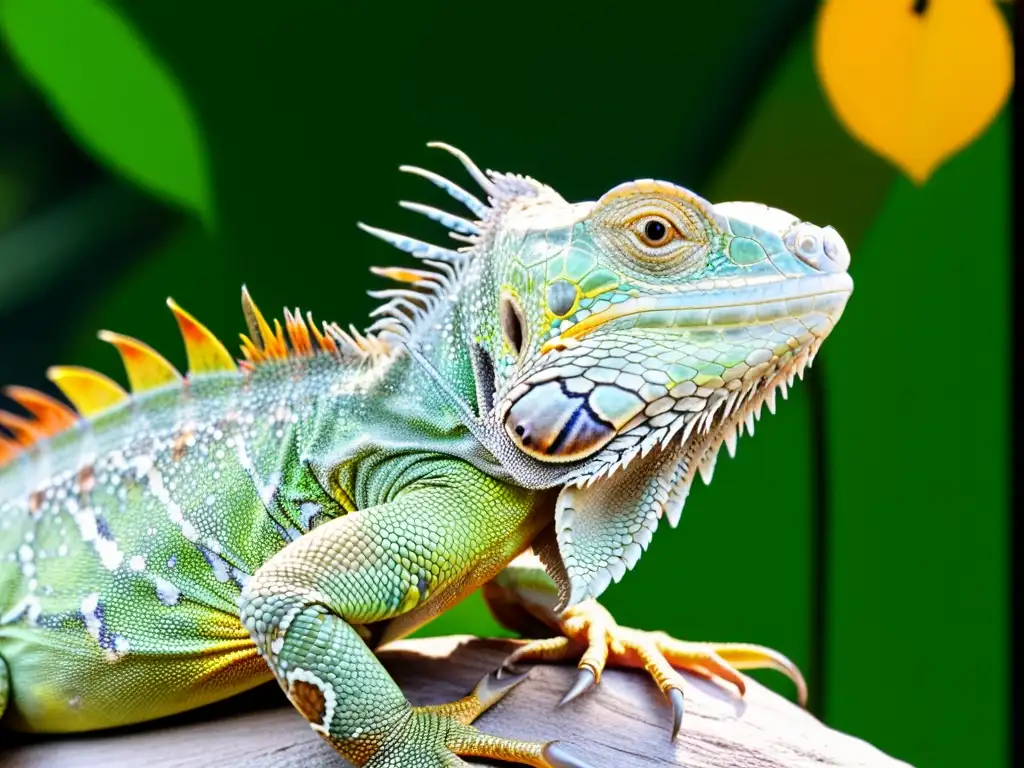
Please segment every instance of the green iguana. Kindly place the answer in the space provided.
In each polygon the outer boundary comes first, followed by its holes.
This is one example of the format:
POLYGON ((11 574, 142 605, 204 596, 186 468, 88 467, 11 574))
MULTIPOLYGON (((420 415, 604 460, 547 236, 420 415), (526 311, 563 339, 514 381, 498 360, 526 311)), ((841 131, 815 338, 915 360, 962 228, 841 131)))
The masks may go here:
POLYGON ((284 323, 267 321, 243 288, 242 307, 249 331, 237 362, 202 324, 168 299, 185 341, 189 370, 186 377, 140 340, 102 331, 121 354, 133 393, 88 368, 57 367, 47 373, 76 409, 31 389, 7 388, 23 415, 0 411, 0 629, 0 712, 5 727, 36 732, 72 732, 107 728, 170 715, 245 691, 273 677, 312 727, 355 766, 454 766, 475 755, 546 768, 584 765, 559 743, 531 743, 485 735, 470 723, 523 678, 514 665, 529 661, 578 660, 580 675, 567 700, 594 686, 606 664, 644 667, 672 705, 674 738, 684 710, 680 668, 744 688, 738 668, 775 668, 792 677, 804 697, 803 679, 786 657, 756 645, 692 643, 619 626, 594 599, 636 565, 663 516, 674 527, 696 472, 709 482, 721 444, 733 452, 737 436, 801 374, 839 318, 852 290, 847 246, 837 233, 757 203, 712 204, 671 183, 646 179, 616 186, 595 202, 572 204, 531 177, 481 171, 459 150, 436 143, 459 159, 486 194, 487 203, 430 170, 402 167, 442 188, 473 214, 465 219, 421 204, 400 203, 442 224, 462 245, 448 249, 363 225, 364 230, 421 259, 423 268, 373 269, 404 286, 372 293, 384 302, 363 334, 285 310, 284 323), (546 627, 462 701, 413 708, 373 654, 373 649, 416 629, 481 586, 497 618, 511 628, 546 627))

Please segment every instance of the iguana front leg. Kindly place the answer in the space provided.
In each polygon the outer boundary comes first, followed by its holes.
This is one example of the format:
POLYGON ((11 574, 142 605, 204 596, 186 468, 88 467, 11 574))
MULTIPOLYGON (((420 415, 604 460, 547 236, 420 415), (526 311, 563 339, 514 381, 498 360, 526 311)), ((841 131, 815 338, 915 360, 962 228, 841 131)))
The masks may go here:
POLYGON ((490 577, 522 549, 533 532, 531 494, 500 484, 467 466, 449 461, 437 461, 435 467, 381 505, 328 522, 288 546, 258 570, 242 594, 241 618, 289 699, 311 724, 342 756, 357 766, 372 768, 426 768, 465 765, 455 754, 490 757, 545 768, 567 768, 584 765, 569 758, 559 747, 498 738, 481 733, 469 723, 509 689, 509 683, 486 679, 463 701, 432 707, 412 707, 363 640, 362 626, 411 612, 434 601, 446 606, 490 577))
POLYGON ((536 637, 537 622, 554 630, 556 634, 526 642, 506 659, 505 666, 511 668, 518 662, 537 661, 577 661, 580 672, 576 682, 560 703, 567 703, 596 685, 606 665, 643 668, 650 674, 673 708, 673 740, 679 731, 683 713, 683 680, 676 670, 680 668, 705 679, 717 677, 734 684, 742 696, 746 685, 738 670, 771 668, 780 671, 796 683, 800 704, 806 704, 807 688, 799 669, 786 657, 771 649, 751 644, 686 642, 673 638, 662 632, 649 632, 619 626, 607 610, 594 600, 586 600, 560 613, 554 610, 557 600, 557 587, 534 554, 524 553, 483 587, 483 594, 496 618, 511 629, 519 631, 532 629, 536 637))

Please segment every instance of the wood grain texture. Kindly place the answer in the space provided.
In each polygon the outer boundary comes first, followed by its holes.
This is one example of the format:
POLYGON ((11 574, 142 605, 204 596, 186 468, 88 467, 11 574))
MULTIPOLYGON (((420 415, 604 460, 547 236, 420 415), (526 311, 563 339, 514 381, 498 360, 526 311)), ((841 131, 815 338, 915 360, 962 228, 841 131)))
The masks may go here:
MULTIPOLYGON (((532 668, 529 678, 477 722, 489 733, 535 740, 559 739, 595 768, 674 766, 700 768, 909 768, 864 742, 829 729, 795 705, 751 680, 744 700, 726 686, 689 677, 683 728, 675 744, 669 741, 670 711, 651 681, 638 671, 607 670, 597 690, 561 709, 555 706, 576 675, 573 666, 539 666, 532 668)), ((0 768, 120 768, 126 766, 181 768, 229 765, 235 768, 282 768, 343 765, 321 739, 312 732, 274 686, 266 686, 234 700, 156 724, 90 736, 31 742, 8 733, 1 734, 0 768)), ((464 695, 478 679, 495 668, 514 646, 513 641, 449 637, 397 642, 381 653, 382 660, 415 704, 446 702, 464 695)))

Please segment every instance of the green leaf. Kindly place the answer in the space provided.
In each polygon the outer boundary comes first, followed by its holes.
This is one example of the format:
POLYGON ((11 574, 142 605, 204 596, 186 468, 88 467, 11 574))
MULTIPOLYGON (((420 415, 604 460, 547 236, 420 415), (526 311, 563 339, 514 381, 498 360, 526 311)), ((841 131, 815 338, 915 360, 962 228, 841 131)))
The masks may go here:
POLYGON ((209 222, 212 216, 208 168, 200 129, 181 88, 161 60, 115 8, 99 0, 0 0, 0 32, 19 66, 38 86, 79 143, 112 169, 165 200, 194 211, 209 222))

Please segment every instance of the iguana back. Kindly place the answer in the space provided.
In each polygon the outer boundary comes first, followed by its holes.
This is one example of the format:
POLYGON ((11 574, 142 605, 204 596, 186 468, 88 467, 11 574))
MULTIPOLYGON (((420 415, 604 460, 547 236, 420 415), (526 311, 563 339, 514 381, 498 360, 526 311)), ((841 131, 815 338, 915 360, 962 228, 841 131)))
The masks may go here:
MULTIPOLYGON (((156 684, 183 688, 177 699, 182 710, 236 693, 270 677, 238 617, 238 594, 254 571, 276 552, 320 522, 345 511, 298 462, 303 426, 313 422, 322 394, 331 390, 334 407, 344 408, 345 394, 367 375, 366 355, 344 355, 330 336, 311 337, 304 322, 290 316, 291 348, 273 333, 277 346, 245 346, 253 363, 239 371, 222 346, 192 318, 175 306, 189 349, 193 371, 185 381, 157 354, 137 341, 104 333, 121 351, 136 392, 130 397, 102 375, 78 369, 53 369, 50 374, 84 415, 104 409, 90 421, 40 394, 19 388, 8 393, 36 417, 3 414, 4 424, 26 444, 0 468, 0 656, 18 661, 11 674, 18 694, 10 725, 59 731, 111 725, 169 713, 145 693, 156 684)), ((380 368, 382 357, 369 361, 380 368)))

